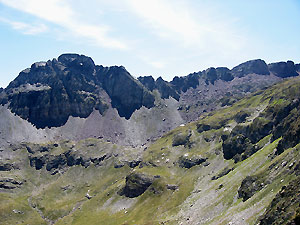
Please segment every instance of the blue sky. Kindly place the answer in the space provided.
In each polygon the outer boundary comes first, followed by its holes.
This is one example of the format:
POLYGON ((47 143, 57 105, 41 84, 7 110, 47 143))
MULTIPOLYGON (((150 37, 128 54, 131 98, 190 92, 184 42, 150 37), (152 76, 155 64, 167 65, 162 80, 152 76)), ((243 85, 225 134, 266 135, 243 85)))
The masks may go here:
POLYGON ((273 62, 291 60, 300 63, 300 0, 294 0, 125 0, 0 0, 0 87, 5 87, 17 76, 19 72, 37 61, 46 61, 57 57, 63 53, 79 53, 92 57, 96 64, 108 66, 115 65, 124 65, 133 76, 151 75, 156 78, 160 76, 167 80, 171 80, 175 76, 181 76, 213 66, 226 66, 230 68, 240 63, 251 59, 262 58, 268 63, 273 62))

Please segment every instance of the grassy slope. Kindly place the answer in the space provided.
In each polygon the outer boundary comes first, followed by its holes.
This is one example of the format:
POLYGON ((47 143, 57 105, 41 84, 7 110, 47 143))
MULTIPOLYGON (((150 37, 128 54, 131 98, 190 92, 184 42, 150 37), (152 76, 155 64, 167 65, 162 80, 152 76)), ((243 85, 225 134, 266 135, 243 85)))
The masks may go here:
MULTIPOLYGON (((287 165, 292 161, 300 159, 298 148, 289 149, 279 156, 274 157, 274 150, 279 140, 269 143, 270 136, 259 142, 263 148, 247 159, 236 164, 231 160, 224 160, 222 154, 222 145, 221 135, 229 131, 224 131, 225 126, 230 129, 237 124, 233 119, 238 112, 245 109, 252 114, 247 123, 251 122, 269 103, 270 99, 274 96, 279 99, 271 104, 282 104, 286 89, 293 87, 299 87, 299 77, 283 83, 244 99, 230 107, 202 116, 199 121, 175 129, 153 143, 143 154, 143 168, 132 169, 126 165, 117 169, 113 167, 114 163, 119 160, 118 157, 112 157, 106 161, 104 165, 97 167, 93 165, 87 168, 76 166, 72 167, 62 174, 51 175, 44 169, 37 171, 28 165, 26 149, 20 150, 20 157, 24 159, 23 170, 19 171, 1 172, 2 177, 18 176, 27 181, 20 190, 0 192, 1 208, 0 224, 43 224, 52 221, 56 224, 178 224, 180 220, 185 224, 200 222, 204 224, 225 224, 231 222, 238 224, 254 224, 263 211, 270 203, 280 188, 296 177, 285 167, 279 166, 277 171, 270 171, 269 166, 276 163, 280 165, 285 161, 287 165), (132 172, 137 172, 162 176, 146 192, 137 198, 131 199, 118 195, 118 191, 125 185, 125 176, 132 172), (237 193, 243 179, 248 175, 270 174, 276 178, 272 182, 245 202, 237 198, 237 193), (191 157, 207 157, 208 165, 195 166, 189 169, 178 167, 178 160, 180 156, 191 157), (191 147, 183 146, 172 147, 173 136, 179 133, 191 133, 190 141, 191 147), (195 130, 198 122, 212 124, 219 124, 221 128, 204 132, 200 134, 195 130), (211 180, 211 177, 221 172, 225 167, 234 168, 231 172, 217 180, 211 180), (166 189, 166 184, 178 185, 179 189, 175 191, 166 189), (84 196, 88 191, 94 197, 89 200, 84 196), (13 208, 23 212, 22 214, 14 213, 13 208), (36 209, 49 221, 43 220, 36 209), (28 198, 31 202, 31 205, 37 208, 29 207, 28 198), (61 188, 70 185, 66 191, 61 188)), ((135 150, 126 151, 121 147, 89 140, 96 143, 96 147, 90 149, 89 145, 84 143, 78 143, 78 149, 85 154, 92 154, 100 149, 106 149, 106 151, 117 151, 124 154, 132 154, 135 150)), ((67 150, 62 148, 52 154, 59 154, 67 150)))

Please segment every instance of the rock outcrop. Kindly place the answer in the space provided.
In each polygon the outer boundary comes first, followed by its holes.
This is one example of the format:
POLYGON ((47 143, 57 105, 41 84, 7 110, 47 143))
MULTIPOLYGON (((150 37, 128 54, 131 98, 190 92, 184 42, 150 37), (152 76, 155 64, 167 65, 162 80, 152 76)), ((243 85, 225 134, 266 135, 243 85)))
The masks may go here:
POLYGON ((111 105, 118 110, 120 116, 129 119, 133 112, 143 106, 150 108, 154 106, 154 96, 127 72, 124 67, 108 67, 96 66, 91 58, 82 55, 72 54, 64 54, 51 61, 35 63, 28 69, 22 71, 16 79, 10 83, 5 90, 6 94, 2 99, 2 104, 9 102, 9 108, 16 114, 34 124, 37 128, 56 127, 64 125, 70 116, 85 118, 89 116, 94 109, 98 110, 103 115, 110 104, 104 94, 106 92, 109 96, 111 100, 111 105))
POLYGON ((145 174, 137 173, 132 173, 126 177, 126 182, 125 186, 121 192, 120 194, 130 198, 134 198, 139 196, 145 192, 153 182, 154 182, 155 178, 154 176, 150 176, 145 174))
POLYGON ((297 70, 296 66, 293 61, 288 61, 286 62, 282 62, 272 63, 268 65, 270 71, 275 75, 279 77, 285 78, 288 77, 298 76, 297 70))
POLYGON ((182 92, 186 92, 189 88, 193 88, 195 89, 199 84, 199 79, 201 75, 201 73, 199 72, 197 73, 193 73, 183 77, 177 77, 176 75, 170 83, 174 86, 175 90, 179 93, 182 91, 182 92))
POLYGON ((195 156, 191 157, 185 156, 181 156, 178 161, 179 167, 190 169, 190 168, 201 164, 205 162, 206 162, 207 158, 204 158, 200 156, 195 156))
POLYGON ((210 83, 215 84, 213 83, 217 80, 230 81, 234 79, 234 78, 231 72, 228 68, 224 67, 220 67, 216 68, 212 67, 203 72, 204 76, 205 79, 207 84, 210 83))
POLYGON ((0 181, 0 190, 3 189, 12 190, 10 189, 20 188, 23 183, 22 181, 19 181, 15 179, 11 178, 1 178, 0 181))
POLYGON ((269 75, 270 73, 267 65, 264 61, 260 59, 255 59, 257 60, 251 60, 241 64, 235 67, 231 70, 232 74, 236 77, 242 77, 248 74, 254 74, 265 75, 269 75))
POLYGON ((289 185, 283 187, 275 197, 269 206, 264 214, 259 220, 259 224, 263 225, 274 224, 294 224, 296 225, 300 223, 300 212, 299 208, 300 196, 300 181, 299 176, 298 178, 290 182, 289 185))
POLYGON ((112 107, 117 109, 120 116, 129 119, 134 111, 144 106, 150 108, 154 106, 154 97, 151 93, 129 74, 127 70, 123 67, 114 66, 109 68, 101 66, 97 66, 97 77, 100 83, 111 99, 112 107))
POLYGON ((155 81, 153 77, 151 76, 145 76, 143 77, 138 77, 138 79, 148 90, 153 91, 156 87, 155 81))
POLYGON ((178 101, 180 97, 178 93, 173 89, 172 85, 169 83, 165 81, 160 77, 156 80, 156 87, 157 89, 160 93, 162 98, 165 99, 171 97, 172 97, 178 101))

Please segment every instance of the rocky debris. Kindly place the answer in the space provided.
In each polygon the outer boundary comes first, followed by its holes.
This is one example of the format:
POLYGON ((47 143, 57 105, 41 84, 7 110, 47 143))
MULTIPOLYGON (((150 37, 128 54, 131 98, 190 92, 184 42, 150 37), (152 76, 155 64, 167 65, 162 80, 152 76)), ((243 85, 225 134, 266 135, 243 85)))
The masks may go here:
POLYGON ((7 190, 12 189, 19 188, 23 183, 22 181, 18 181, 12 178, 1 178, 0 181, 0 189, 9 189, 7 190))
POLYGON ((114 168, 119 169, 117 168, 121 168, 125 166, 125 163, 123 162, 117 162, 116 164, 115 162, 114 168))
POLYGON ((114 166, 114 168, 121 168, 125 166, 126 165, 127 165, 131 168, 135 168, 135 167, 139 166, 142 161, 140 160, 125 161, 127 160, 121 162, 117 162, 114 166))
POLYGON ((179 186, 177 185, 171 184, 167 184, 166 187, 169 191, 170 190, 175 191, 179 189, 179 186))
POLYGON ((207 158, 204 158, 200 156, 194 156, 190 157, 186 156, 181 156, 178 161, 178 163, 180 167, 189 169, 194 166, 199 165, 205 162, 206 162, 207 158))
POLYGON ((140 173, 132 173, 126 177, 126 182, 125 187, 121 190, 120 195, 125 195, 126 197, 133 198, 137 197, 144 193, 154 181, 156 178, 153 176, 148 175, 140 173))
POLYGON ((285 62, 282 62, 272 63, 268 65, 270 72, 271 72, 275 75, 279 77, 285 78, 288 77, 298 76, 297 70, 296 66, 293 61, 289 61, 285 62))
POLYGON ((215 180, 216 180, 228 174, 235 169, 233 168, 229 168, 227 167, 223 169, 218 175, 214 176, 210 179, 215 180))
POLYGON ((16 214, 24 214, 24 212, 16 209, 11 210, 16 214))
POLYGON ((233 68, 231 71, 235 78, 236 77, 243 77, 248 74, 268 75, 270 74, 269 69, 267 65, 264 60, 259 59, 255 59, 257 60, 251 60, 241 64, 233 68))
POLYGON ((19 169, 19 166, 16 165, 11 163, 6 163, 0 162, 0 171, 10 171, 15 169, 19 169))
POLYGON ((140 160, 131 160, 133 161, 128 161, 127 163, 130 168, 134 168, 138 166, 139 166, 142 161, 140 160))
POLYGON ((90 190, 89 189, 85 196, 86 198, 90 200, 91 199, 94 197, 89 194, 90 190))
POLYGON ((259 225, 278 224, 286 224, 295 225, 299 224, 300 220, 300 204, 299 206, 300 198, 300 180, 298 176, 296 179, 290 182, 287 186, 283 186, 282 188, 272 201, 268 207, 264 215, 259 218, 259 225))

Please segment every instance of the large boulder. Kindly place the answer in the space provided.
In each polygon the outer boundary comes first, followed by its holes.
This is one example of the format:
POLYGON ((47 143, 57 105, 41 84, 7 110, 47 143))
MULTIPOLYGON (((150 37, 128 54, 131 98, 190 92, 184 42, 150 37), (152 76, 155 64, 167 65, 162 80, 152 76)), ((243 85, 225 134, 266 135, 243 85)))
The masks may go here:
POLYGON ((181 156, 178 161, 179 167, 190 169, 190 168, 201 164, 205 162, 206 162, 207 158, 204 158, 200 156, 194 156, 190 157, 186 156, 181 156))
POLYGON ((272 63, 268 65, 270 71, 275 75, 279 77, 285 78, 288 77, 298 76, 297 69, 293 61, 289 61, 285 62, 282 62, 272 63))
POLYGON ((235 67, 231 70, 232 74, 236 77, 243 77, 248 74, 268 75, 270 74, 267 64, 263 60, 259 59, 255 59, 257 60, 251 60, 241 64, 235 67))
POLYGON ((264 186, 264 184, 262 181, 262 180, 255 176, 247 176, 242 182, 240 187, 238 191, 238 197, 243 199, 243 201, 245 201, 249 199, 256 193, 261 190, 264 186))
POLYGON ((185 146, 189 144, 190 142, 191 133, 189 132, 184 132, 182 133, 175 134, 174 137, 173 135, 172 146, 175 146, 173 147, 183 145, 185 146))
POLYGON ((155 177, 140 173, 132 173, 126 177, 126 182, 125 186, 121 192, 120 194, 125 196, 131 198, 137 197, 144 193, 154 181, 155 179, 155 177))

